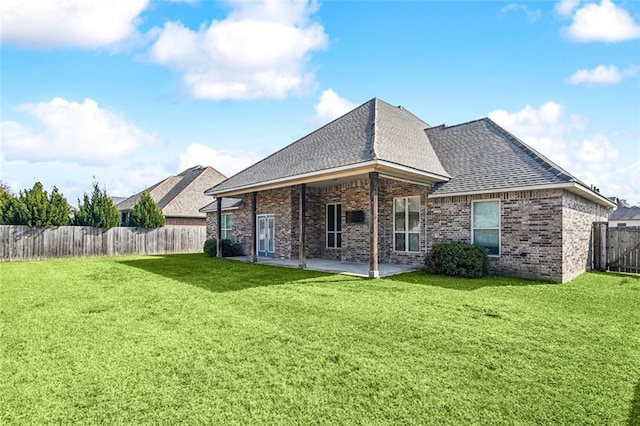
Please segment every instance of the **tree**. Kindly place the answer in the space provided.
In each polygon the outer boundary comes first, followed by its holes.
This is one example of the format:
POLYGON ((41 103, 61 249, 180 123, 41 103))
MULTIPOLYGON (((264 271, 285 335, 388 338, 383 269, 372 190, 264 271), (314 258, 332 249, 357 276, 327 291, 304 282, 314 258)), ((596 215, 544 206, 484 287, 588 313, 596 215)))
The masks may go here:
POLYGON ((27 215, 26 208, 22 202, 11 192, 10 187, 3 182, 0 182, 0 225, 8 225, 15 224, 22 225, 26 224, 26 217, 27 215))
POLYGON ((74 218, 74 224, 80 226, 88 226, 104 228, 109 228, 116 227, 118 223, 119 213, 112 200, 107 194, 105 190, 100 190, 98 182, 94 182, 91 196, 85 193, 83 197, 83 204, 78 199, 79 208, 74 218))
POLYGON ((137 203, 135 204, 130 212, 127 225, 131 227, 150 228, 157 228, 165 225, 165 218, 155 202, 151 197, 148 192, 143 192, 137 203))
POLYGON ((58 188, 54 186, 49 199, 49 213, 50 221, 52 226, 66 226, 71 223, 70 216, 70 212, 69 205, 65 197, 59 192, 58 188))
POLYGON ((21 191, 19 197, 26 207, 27 215, 25 224, 30 227, 45 227, 51 225, 49 215, 49 198, 47 193, 40 182, 36 182, 32 188, 27 190, 21 191))
POLYGON ((50 196, 43 188, 43 186, 40 182, 36 182, 32 188, 21 191, 17 197, 10 193, 8 186, 0 183, 0 224, 15 225, 26 225, 32 227, 64 226, 69 224, 69 212, 68 205, 66 200, 55 186, 50 196))

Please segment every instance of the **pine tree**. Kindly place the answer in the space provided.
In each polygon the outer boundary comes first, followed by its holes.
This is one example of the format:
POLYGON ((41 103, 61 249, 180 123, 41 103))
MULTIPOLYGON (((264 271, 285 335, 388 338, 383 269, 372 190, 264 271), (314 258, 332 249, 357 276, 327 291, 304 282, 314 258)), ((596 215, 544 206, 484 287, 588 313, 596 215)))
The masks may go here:
POLYGON ((49 214, 49 200, 48 193, 44 191, 43 186, 40 182, 36 182, 32 188, 27 190, 21 191, 19 197, 26 207, 27 215, 25 224, 30 227, 46 227, 51 225, 49 214))
POLYGON ((150 228, 157 228, 165 225, 165 219, 155 202, 147 192, 143 192, 137 203, 135 204, 130 212, 127 226, 131 227, 150 228))
POLYGON ((0 183, 0 224, 13 225, 26 225, 32 227, 64 226, 69 224, 69 208, 66 200, 55 186, 50 196, 40 182, 36 182, 32 188, 21 191, 17 197, 12 194, 6 185, 0 183))
POLYGON ((70 224, 69 211, 69 206, 67 201, 65 197, 59 192, 58 188, 54 186, 50 196, 49 203, 49 210, 50 222, 51 226, 66 226, 70 224))
POLYGON ((98 182, 94 182, 91 197, 85 193, 83 197, 83 204, 78 199, 79 207, 74 219, 74 224, 80 226, 88 226, 104 228, 109 228, 116 227, 118 223, 119 213, 112 200, 107 194, 105 190, 100 190, 98 182))
POLYGON ((12 193, 9 186, 2 182, 0 182, 0 225, 25 224, 26 222, 26 209, 16 196, 12 193))

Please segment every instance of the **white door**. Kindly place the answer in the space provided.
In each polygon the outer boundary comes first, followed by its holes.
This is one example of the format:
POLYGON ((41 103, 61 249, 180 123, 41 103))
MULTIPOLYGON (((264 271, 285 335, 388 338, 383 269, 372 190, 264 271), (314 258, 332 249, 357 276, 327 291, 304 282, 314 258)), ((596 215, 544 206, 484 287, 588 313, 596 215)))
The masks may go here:
POLYGON ((258 256, 263 256, 274 257, 274 235, 275 227, 274 225, 275 219, 273 214, 257 215, 257 238, 258 256))

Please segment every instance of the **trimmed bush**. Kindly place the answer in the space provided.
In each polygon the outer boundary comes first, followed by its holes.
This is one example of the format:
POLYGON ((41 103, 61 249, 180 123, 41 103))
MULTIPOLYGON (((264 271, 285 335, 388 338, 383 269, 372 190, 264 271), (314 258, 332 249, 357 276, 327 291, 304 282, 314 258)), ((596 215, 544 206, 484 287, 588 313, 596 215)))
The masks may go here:
MULTIPOLYGON (((221 240, 222 257, 241 256, 244 254, 241 245, 237 243, 235 243, 228 239, 221 240)), ((217 242, 216 238, 206 239, 204 246, 204 252, 209 256, 214 258, 217 254, 217 242)))
POLYGON ((214 237, 205 241, 203 249, 205 254, 211 257, 216 257, 217 253, 217 241, 214 237))
POLYGON ((481 246, 460 242, 446 242, 435 244, 425 258, 425 271, 429 273, 461 277, 477 278, 489 275, 489 260, 485 249, 481 246))

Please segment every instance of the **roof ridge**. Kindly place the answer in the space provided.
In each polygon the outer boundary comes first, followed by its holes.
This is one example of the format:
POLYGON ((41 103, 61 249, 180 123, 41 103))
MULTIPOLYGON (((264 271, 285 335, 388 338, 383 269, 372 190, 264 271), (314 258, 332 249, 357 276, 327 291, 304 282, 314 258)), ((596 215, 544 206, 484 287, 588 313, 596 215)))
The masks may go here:
POLYGON ((377 97, 373 97, 373 112, 372 129, 371 152, 370 152, 373 160, 380 159, 377 151, 378 140, 377 136, 378 126, 378 103, 381 101, 377 97))

